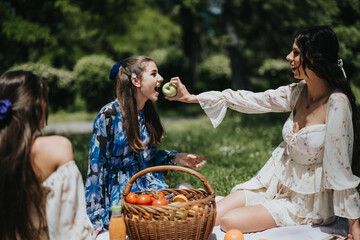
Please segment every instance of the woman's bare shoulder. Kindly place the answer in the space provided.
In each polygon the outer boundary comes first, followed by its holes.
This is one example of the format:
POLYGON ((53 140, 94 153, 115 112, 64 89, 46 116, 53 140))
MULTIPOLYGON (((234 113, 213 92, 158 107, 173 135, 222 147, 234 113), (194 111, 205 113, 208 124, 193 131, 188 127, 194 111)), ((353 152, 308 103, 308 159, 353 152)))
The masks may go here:
POLYGON ((45 161, 56 169, 63 164, 73 160, 73 155, 72 144, 68 138, 61 136, 55 135, 53 136, 44 136, 38 137, 34 140, 32 152, 35 159, 38 163, 45 161))

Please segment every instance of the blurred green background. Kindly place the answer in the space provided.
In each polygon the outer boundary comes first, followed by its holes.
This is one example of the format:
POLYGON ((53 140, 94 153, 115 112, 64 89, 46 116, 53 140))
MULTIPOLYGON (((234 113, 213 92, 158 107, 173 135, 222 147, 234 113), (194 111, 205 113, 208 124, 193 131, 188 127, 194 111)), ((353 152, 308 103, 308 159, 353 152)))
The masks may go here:
MULTIPOLYGON (((146 55, 154 58, 165 81, 174 76, 179 76, 191 92, 196 93, 211 89, 222 90, 226 88, 257 90, 276 87, 294 81, 285 57, 292 48, 294 34, 301 28, 311 25, 330 25, 338 35, 340 43, 340 56, 344 61, 344 66, 347 74, 354 86, 360 86, 360 75, 358 71, 360 67, 360 0, 250 0, 101 0, 0 0, 0 50, 1 72, 19 68, 31 70, 47 78, 50 89, 51 112, 57 112, 61 110, 69 112, 88 111, 96 111, 114 97, 113 91, 114 83, 108 79, 109 71, 114 63, 132 55, 146 55)), ((157 107, 164 110, 182 106, 180 103, 170 103, 161 98, 157 107)))

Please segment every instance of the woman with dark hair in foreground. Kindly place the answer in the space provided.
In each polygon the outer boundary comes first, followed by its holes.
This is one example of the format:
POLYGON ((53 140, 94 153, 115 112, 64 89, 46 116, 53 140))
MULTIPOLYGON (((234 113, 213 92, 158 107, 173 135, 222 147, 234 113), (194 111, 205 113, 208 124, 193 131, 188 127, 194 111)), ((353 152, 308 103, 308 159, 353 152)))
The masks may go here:
POLYGON ((79 171, 73 160, 72 146, 69 140, 60 136, 38 136, 39 131, 43 129, 48 115, 48 94, 45 84, 41 78, 28 71, 14 71, 4 73, 0 78, 0 209, 0 239, 8 240, 19 239, 25 240, 50 239, 93 239, 93 227, 86 213, 84 188, 82 179, 79 171))

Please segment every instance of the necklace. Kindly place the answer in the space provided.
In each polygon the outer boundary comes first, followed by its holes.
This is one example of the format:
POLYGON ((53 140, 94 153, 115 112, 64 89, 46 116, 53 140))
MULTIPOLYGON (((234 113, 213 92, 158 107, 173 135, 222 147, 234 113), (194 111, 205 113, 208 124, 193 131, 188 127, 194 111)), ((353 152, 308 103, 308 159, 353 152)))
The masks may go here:
MULTIPOLYGON (((318 102, 327 96, 328 96, 328 93, 324 95, 314 101, 310 102, 311 103, 307 102, 307 105, 304 107, 307 109, 309 109, 311 104, 318 102)), ((308 102, 308 99, 307 100, 308 102)))

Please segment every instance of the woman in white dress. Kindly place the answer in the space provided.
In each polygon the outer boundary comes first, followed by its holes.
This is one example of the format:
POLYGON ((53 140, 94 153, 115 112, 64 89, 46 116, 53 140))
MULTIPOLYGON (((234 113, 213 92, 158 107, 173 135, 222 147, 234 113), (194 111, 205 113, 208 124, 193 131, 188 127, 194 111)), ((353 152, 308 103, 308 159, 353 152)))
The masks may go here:
POLYGON ((20 239, 25 240, 50 239, 93 239, 93 227, 86 213, 85 204, 85 196, 82 178, 74 161, 71 143, 68 139, 60 136, 37 136, 39 131, 43 129, 48 113, 47 89, 42 79, 28 71, 13 71, 4 73, 0 78, 0 209, 0 238, 6 240, 20 239))
POLYGON ((360 210, 360 198, 357 190, 360 180, 360 155, 359 151, 360 139, 359 113, 355 103, 355 98, 342 66, 342 60, 338 60, 338 50, 339 46, 336 35, 328 26, 308 27, 296 34, 292 50, 286 57, 290 64, 294 77, 298 82, 272 90, 256 93, 243 90, 235 91, 228 89, 221 92, 211 91, 196 95, 190 94, 178 78, 174 78, 170 81, 178 87, 177 97, 166 99, 191 103, 199 103, 210 119, 214 127, 218 126, 224 118, 227 108, 246 113, 291 112, 282 130, 283 141, 274 151, 265 166, 250 180, 234 187, 229 195, 217 203, 217 216, 216 225, 220 225, 223 230, 238 229, 246 233, 260 231, 278 226, 290 226, 304 224, 328 224, 335 220, 335 215, 349 219, 349 239, 360 239, 360 228, 359 224, 360 210))

